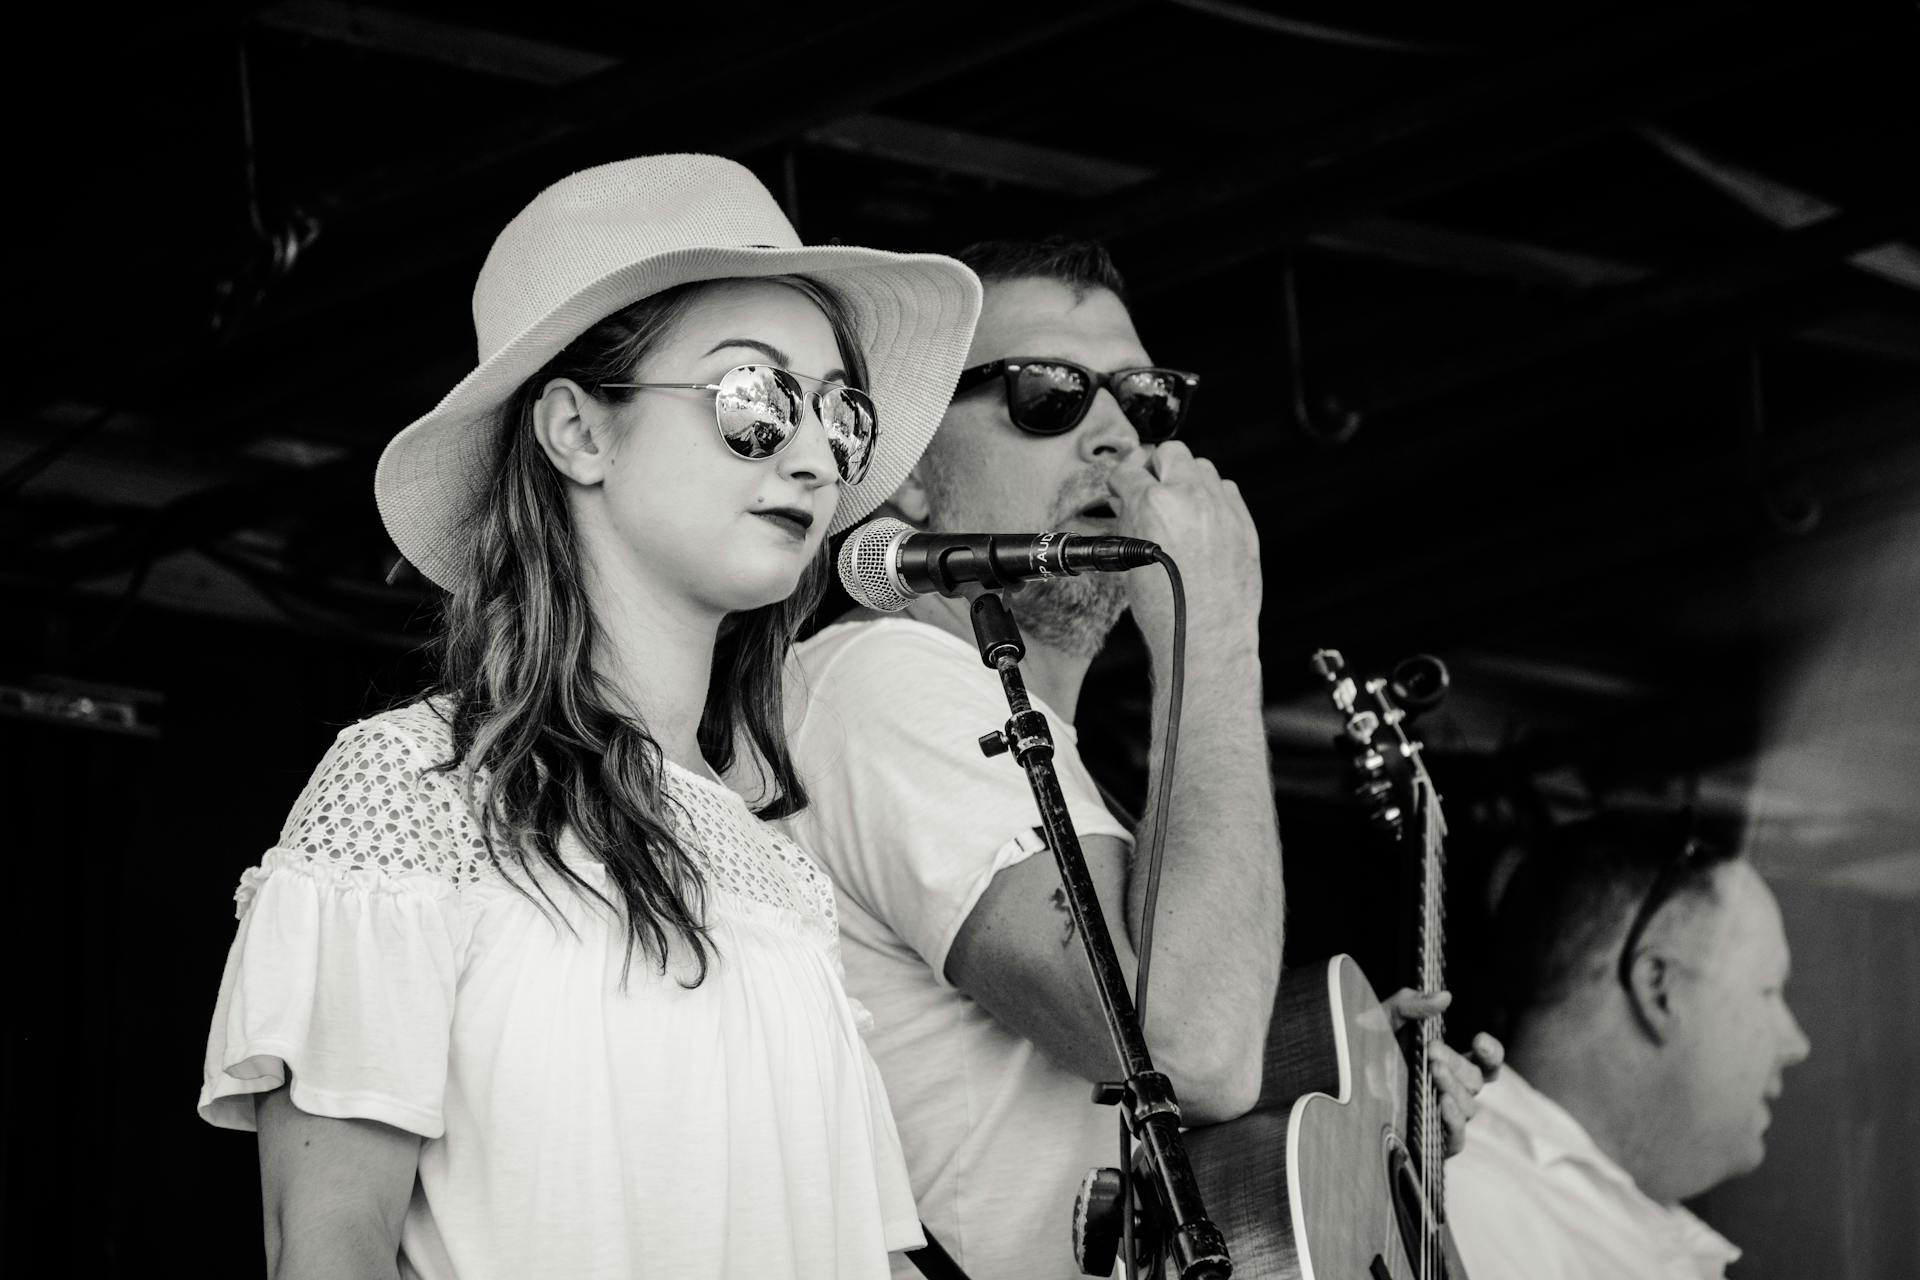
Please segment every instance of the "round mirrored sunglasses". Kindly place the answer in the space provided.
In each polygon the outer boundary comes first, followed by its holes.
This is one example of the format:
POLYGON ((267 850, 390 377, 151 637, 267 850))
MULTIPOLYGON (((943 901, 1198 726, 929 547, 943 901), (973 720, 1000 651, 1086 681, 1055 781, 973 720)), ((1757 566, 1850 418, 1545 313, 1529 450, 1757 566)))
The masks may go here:
POLYGON ((752 364, 729 369, 717 383, 607 382, 597 385, 611 389, 689 389, 713 392, 716 426, 724 443, 739 457, 753 461, 779 454, 798 433, 805 409, 810 407, 824 428, 841 482, 857 485, 865 475, 872 458, 878 431, 876 409, 868 395, 859 389, 802 375, 774 365, 752 364), (804 390, 802 382, 817 384, 818 390, 804 390))

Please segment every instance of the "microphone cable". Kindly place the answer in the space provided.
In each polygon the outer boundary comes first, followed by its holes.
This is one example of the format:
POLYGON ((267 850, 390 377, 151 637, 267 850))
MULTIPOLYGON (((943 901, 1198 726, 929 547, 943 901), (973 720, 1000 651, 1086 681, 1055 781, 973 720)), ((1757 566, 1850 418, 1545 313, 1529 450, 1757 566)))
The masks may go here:
MULTIPOLYGON (((1153 561, 1165 570, 1173 595, 1174 625, 1167 725, 1160 750, 1160 775, 1153 798, 1154 816, 1146 863, 1147 886, 1140 934, 1136 949, 1135 1018, 1144 1041, 1152 942, 1169 810, 1183 697, 1186 635, 1186 607, 1183 582, 1176 563, 1165 551, 1156 547, 1153 561)), ((1125 1275, 1131 1279, 1139 1274, 1134 1225, 1135 1210, 1139 1201, 1132 1157, 1132 1137, 1123 1107, 1119 1120, 1119 1169, 1123 1186, 1121 1248, 1125 1275)), ((1151 1271, 1160 1274, 1157 1262, 1151 1271)))
POLYGON ((1146 864, 1147 884, 1137 956, 1134 1009, 1144 1037, 1152 941, 1177 752, 1177 742, 1182 711, 1186 638, 1186 606, 1182 578, 1175 561, 1163 550, 1156 548, 1153 561, 1165 570, 1173 594, 1174 622, 1168 717, 1160 754, 1160 772, 1154 800, 1154 817, 1146 864))

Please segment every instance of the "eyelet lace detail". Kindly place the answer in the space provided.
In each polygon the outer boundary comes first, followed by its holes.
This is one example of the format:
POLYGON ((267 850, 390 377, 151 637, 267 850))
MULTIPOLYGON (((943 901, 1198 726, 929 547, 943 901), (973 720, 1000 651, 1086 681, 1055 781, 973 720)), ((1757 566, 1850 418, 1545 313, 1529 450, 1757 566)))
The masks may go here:
POLYGON ((396 874, 425 872, 464 888, 479 878, 488 861, 479 825, 469 806, 461 773, 433 771, 451 752, 450 730, 427 702, 420 702, 364 720, 341 733, 296 802, 280 835, 279 847, 324 863, 396 874))
POLYGON ((665 773, 674 801, 686 821, 675 829, 693 850, 712 889, 789 911, 823 930, 837 953, 837 914, 833 889, 828 878, 796 843, 754 815, 741 797, 721 785, 671 765, 665 773))
MULTIPOLYGON (((368 871, 395 878, 420 872, 462 889, 495 874, 474 808, 469 803, 463 771, 438 772, 433 768, 451 756, 451 730, 429 702, 422 701, 369 718, 342 732, 297 800, 280 836, 278 848, 343 872, 368 871)), ((743 799, 720 784, 669 764, 661 776, 669 797, 667 817, 715 891, 793 913, 827 943, 837 962, 837 916, 832 884, 800 846, 752 814, 743 799)), ((242 914, 260 877, 250 874, 236 894, 242 914)), ((476 799, 485 800, 486 774, 477 778, 476 799)))

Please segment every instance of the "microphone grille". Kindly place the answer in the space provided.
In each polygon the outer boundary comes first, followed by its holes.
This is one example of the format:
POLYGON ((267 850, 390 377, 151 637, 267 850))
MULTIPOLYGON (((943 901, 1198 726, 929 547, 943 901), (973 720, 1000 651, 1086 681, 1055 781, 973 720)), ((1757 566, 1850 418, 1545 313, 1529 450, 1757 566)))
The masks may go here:
POLYGON ((894 518, 880 517, 856 528, 843 543, 838 559, 838 570, 841 583, 848 594, 856 603, 878 611, 891 612, 903 608, 915 595, 903 587, 895 567, 897 546, 901 539, 914 532, 913 526, 894 518))

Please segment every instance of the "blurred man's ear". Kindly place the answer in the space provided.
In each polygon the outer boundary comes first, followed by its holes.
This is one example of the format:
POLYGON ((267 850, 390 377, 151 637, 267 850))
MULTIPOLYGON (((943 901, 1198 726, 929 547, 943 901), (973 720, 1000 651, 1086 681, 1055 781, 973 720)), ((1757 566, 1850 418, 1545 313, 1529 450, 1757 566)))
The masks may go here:
POLYGON ((920 528, 926 528, 931 515, 931 506, 921 469, 925 464, 923 458, 894 492, 882 505, 884 511, 920 528))
POLYGON ((1675 1007, 1673 984, 1678 973, 1670 961, 1656 952, 1647 949, 1635 957, 1629 971, 1627 997, 1642 1028, 1656 1043, 1664 1043, 1672 1037, 1678 1020, 1678 1012, 1675 1007))

